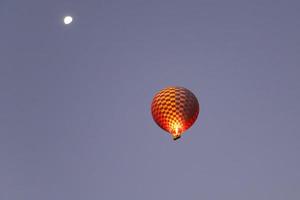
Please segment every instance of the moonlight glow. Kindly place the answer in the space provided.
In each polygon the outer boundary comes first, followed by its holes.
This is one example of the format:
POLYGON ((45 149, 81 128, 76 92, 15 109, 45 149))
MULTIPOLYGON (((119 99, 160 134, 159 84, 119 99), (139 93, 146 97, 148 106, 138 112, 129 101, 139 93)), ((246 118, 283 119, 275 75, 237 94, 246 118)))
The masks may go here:
POLYGON ((64 24, 68 25, 68 24, 72 23, 73 19, 71 16, 68 16, 64 17, 64 24))

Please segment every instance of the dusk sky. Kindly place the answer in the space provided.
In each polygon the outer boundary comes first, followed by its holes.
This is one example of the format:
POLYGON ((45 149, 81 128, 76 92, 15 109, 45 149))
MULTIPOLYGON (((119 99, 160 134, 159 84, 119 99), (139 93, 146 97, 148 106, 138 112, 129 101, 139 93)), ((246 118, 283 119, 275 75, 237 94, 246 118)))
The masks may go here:
POLYGON ((300 1, 293 0, 281 1, 259 0, 248 1, 214 0, 63 0, 0 0, 0 200, 300 200, 300 1), (197 121, 179 140, 173 141, 171 136, 156 125, 151 116, 151 102, 155 93, 168 86, 181 86, 189 89, 197 96, 201 109, 197 121), (73 16, 73 22, 66 26, 62 19, 68 15, 73 16))

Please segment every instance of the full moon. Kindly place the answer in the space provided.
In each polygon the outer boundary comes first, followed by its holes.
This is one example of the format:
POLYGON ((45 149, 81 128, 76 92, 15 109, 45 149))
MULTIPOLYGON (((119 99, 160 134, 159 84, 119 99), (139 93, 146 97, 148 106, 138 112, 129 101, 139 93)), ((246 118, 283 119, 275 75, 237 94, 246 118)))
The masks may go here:
POLYGON ((68 25, 68 24, 72 23, 73 19, 71 16, 65 16, 64 19, 64 24, 68 25))

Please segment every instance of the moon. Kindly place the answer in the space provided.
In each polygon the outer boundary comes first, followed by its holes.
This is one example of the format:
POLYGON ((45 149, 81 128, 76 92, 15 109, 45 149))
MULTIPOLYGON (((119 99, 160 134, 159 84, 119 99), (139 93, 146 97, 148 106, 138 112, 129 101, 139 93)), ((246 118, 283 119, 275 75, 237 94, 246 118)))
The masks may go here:
POLYGON ((67 25, 71 24, 73 20, 74 19, 70 16, 65 16, 63 22, 64 20, 64 24, 67 25))

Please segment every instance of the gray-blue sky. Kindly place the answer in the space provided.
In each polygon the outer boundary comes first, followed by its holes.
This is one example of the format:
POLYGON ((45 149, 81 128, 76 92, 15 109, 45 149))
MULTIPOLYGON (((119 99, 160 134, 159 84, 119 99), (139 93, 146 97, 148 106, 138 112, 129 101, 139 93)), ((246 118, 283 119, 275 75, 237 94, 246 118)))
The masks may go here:
POLYGON ((300 83, 299 79, 300 49, 300 1, 195 1, 162 0, 148 1, 129 0, 123 1, 95 0, 79 1, 1 0, 0 5, 0 172, 0 200, 47 200, 136 199, 151 200, 156 199, 257 200, 298 200, 300 196, 300 127, 300 83), (179 85, 191 89, 200 100, 201 113, 194 126, 176 143, 153 122, 150 113, 150 104, 154 93, 168 85, 179 85), (73 15, 74 23, 70 26, 63 26, 62 17, 67 14, 73 15))

